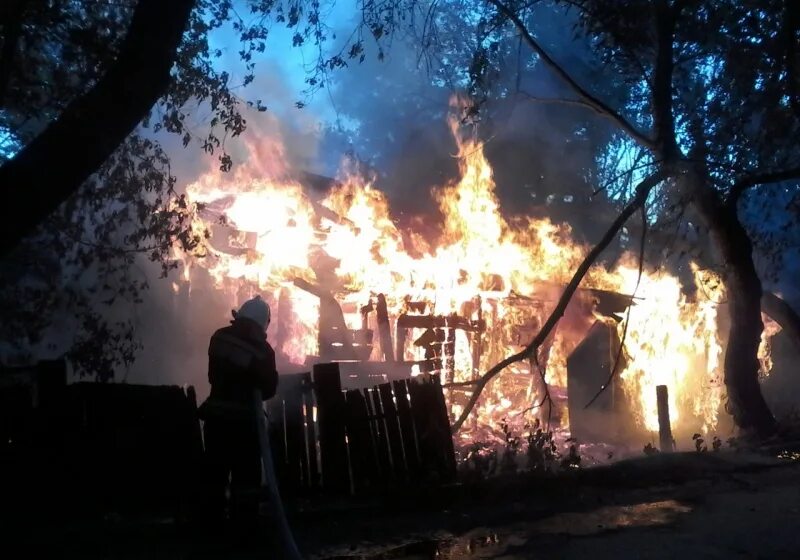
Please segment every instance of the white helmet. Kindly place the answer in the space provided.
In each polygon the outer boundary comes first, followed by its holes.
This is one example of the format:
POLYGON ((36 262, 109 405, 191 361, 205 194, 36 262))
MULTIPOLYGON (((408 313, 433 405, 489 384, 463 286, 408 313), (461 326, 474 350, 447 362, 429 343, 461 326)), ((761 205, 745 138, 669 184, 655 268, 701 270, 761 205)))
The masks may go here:
POLYGON ((257 295, 244 303, 238 311, 232 311, 234 318, 246 318, 255 322, 266 331, 271 319, 271 313, 269 305, 262 299, 260 295, 257 295))

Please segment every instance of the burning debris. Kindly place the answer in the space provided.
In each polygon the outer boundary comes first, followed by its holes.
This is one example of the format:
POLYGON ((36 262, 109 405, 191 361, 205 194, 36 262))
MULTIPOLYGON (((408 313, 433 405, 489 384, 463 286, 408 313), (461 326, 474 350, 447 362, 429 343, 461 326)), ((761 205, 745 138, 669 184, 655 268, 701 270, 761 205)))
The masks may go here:
MULTIPOLYGON (((343 371, 358 371, 359 362, 382 362, 388 379, 430 372, 441 377, 452 418, 459 416, 476 380, 489 367, 525 346, 551 311, 564 285, 589 248, 572 240, 569 226, 547 220, 501 214, 490 167, 480 142, 460 134, 455 120, 450 124, 459 146, 460 179, 432 192, 442 220, 435 228, 425 219, 426 228, 401 227, 393 218, 386 197, 365 178, 351 174, 326 192, 306 189, 276 162, 273 169, 239 169, 225 186, 211 173, 189 187, 186 195, 197 205, 196 230, 210 233, 203 255, 183 256, 186 282, 190 285, 195 275, 206 275, 234 301, 255 291, 270 294, 276 317, 268 333, 288 370, 326 361, 340 361, 343 371)), ((625 254, 612 267, 594 266, 553 333, 529 362, 515 364, 486 387, 470 419, 457 434, 457 445, 503 440, 501 419, 517 431, 536 420, 577 434, 585 441, 603 441, 658 432, 657 385, 668 386, 671 421, 678 432, 713 431, 725 395, 721 377, 720 300, 701 289, 690 299, 677 276, 662 270, 639 272, 638 255, 625 254)), ((702 289, 714 276, 693 266, 694 283, 702 289)), ((766 374, 770 368, 766 342, 762 360, 766 374)), ((357 386, 358 374, 344 376, 357 386)))

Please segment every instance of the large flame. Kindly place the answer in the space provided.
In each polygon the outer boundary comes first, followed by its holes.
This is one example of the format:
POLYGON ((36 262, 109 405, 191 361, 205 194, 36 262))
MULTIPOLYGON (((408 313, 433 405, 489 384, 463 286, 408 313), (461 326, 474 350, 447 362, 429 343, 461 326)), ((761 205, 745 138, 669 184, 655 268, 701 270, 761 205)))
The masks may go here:
MULTIPOLYGON (((206 254, 187 263, 187 270, 207 272, 219 292, 228 294, 232 304, 254 291, 265 293, 274 309, 270 337, 283 359, 301 366, 319 355, 319 298, 296 286, 298 279, 320 286, 338 299, 349 329, 363 329, 361 308, 384 293, 391 323, 403 312, 460 317, 486 326, 480 335, 450 328, 441 347, 454 339, 454 351, 440 354, 443 381, 468 381, 527 343, 546 317, 589 248, 572 240, 570 226, 526 217, 505 218, 501 213, 490 166, 480 142, 460 134, 457 120, 450 121, 458 146, 460 179, 431 193, 443 218, 437 228, 399 228, 393 219, 386 196, 366 178, 349 172, 324 199, 313 201, 298 183, 290 179, 278 156, 260 160, 258 168, 244 167, 225 180, 211 172, 187 188, 187 195, 198 207, 196 229, 210 232, 206 254)), ((656 385, 668 385, 673 426, 710 431, 716 428, 723 392, 721 381, 722 346, 717 327, 717 302, 702 289, 690 301, 676 276, 664 271, 645 271, 639 281, 637 256, 627 255, 612 269, 593 266, 582 285, 636 296, 635 304, 614 323, 624 340, 624 366, 620 375, 636 423, 644 430, 657 431, 656 385)), ((467 441, 496 429, 500 421, 529 408, 529 414, 543 415, 534 405, 543 397, 539 370, 527 362, 514 365, 489 386, 461 435, 467 441)), ((597 318, 590 298, 578 296, 539 355, 540 365, 554 394, 567 385, 566 359, 597 318)), ((413 344, 426 330, 414 328, 397 360, 416 363, 412 370, 418 371, 426 350, 413 344)), ((451 390, 446 393, 454 417, 462 410, 465 391, 451 390)), ((707 283, 706 273, 693 266, 692 273, 698 286, 707 283)), ((368 358, 381 360, 377 343, 368 358)), ((375 318, 369 318, 368 328, 376 330, 375 318)), ((769 367, 766 352, 761 361, 769 367)))

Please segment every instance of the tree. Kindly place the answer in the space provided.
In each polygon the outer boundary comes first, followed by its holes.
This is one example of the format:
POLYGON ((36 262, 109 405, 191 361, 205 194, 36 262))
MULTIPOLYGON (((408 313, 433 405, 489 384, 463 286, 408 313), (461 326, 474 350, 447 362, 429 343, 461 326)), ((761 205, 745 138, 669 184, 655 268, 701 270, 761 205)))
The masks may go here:
MULTIPOLYGON (((528 46, 538 66, 548 69, 562 89, 530 95, 535 101, 579 106, 617 127, 618 136, 609 146, 629 164, 615 185, 603 185, 619 199, 638 199, 645 177, 661 176, 664 180, 648 189, 649 202, 660 225, 677 224, 677 230, 707 233, 712 253, 703 258, 717 260, 726 286, 731 317, 724 367, 729 409, 739 427, 765 437, 773 432, 776 424, 759 390, 757 351, 763 326, 760 319, 762 286, 754 261, 751 237, 739 217, 738 202, 741 194, 759 186, 781 182, 796 186, 800 175, 800 154, 793 141, 800 126, 798 65, 799 7, 787 1, 703 2, 692 0, 640 0, 621 4, 592 0, 537 2, 489 0, 457 3, 464 17, 485 32, 473 48, 473 61, 468 71, 469 91, 479 98, 472 112, 480 112, 481 93, 492 90, 497 54, 511 36, 528 46), (560 14, 562 31, 570 22, 595 53, 595 80, 586 79, 586 69, 544 41, 553 22, 548 14, 560 14)), ((438 11, 445 2, 424 4, 421 37, 438 37, 438 11)), ((479 383, 479 388, 507 364, 532 354, 539 334, 528 349, 491 369, 479 383)))
MULTIPOLYGON (((156 0, 142 0, 136 4, 125 39, 121 42, 116 59, 106 73, 99 78, 89 91, 72 100, 61 112, 57 119, 0 168, 0 180, 5 196, 14 198, 15 205, 4 205, 0 215, 0 255, 5 253, 48 216, 94 172, 106 161, 114 150, 133 130, 167 88, 170 80, 170 71, 177 54, 177 48, 188 22, 194 0, 178 0, 165 4, 156 0), (55 165, 41 165, 48 160, 55 165)), ((9 48, 9 57, 15 50, 13 30, 9 30, 4 46, 9 48)))
POLYGON ((571 89, 572 100, 611 120, 646 153, 651 165, 670 177, 663 194, 674 209, 690 204, 706 227, 722 267, 732 316, 724 367, 730 409, 738 426, 765 436, 774 431, 775 423, 759 389, 757 352, 762 326, 760 316, 761 282, 754 266, 751 240, 736 211, 739 194, 749 188, 783 180, 797 180, 800 155, 791 140, 800 125, 800 113, 796 112, 798 91, 796 48, 799 30, 795 5, 781 1, 729 3, 662 0, 616 3, 589 0, 554 3, 564 8, 578 10, 581 33, 592 38, 610 79, 627 84, 632 94, 624 105, 610 104, 582 85, 542 47, 533 32, 530 5, 488 0, 496 9, 495 22, 511 25, 540 59, 571 89))
MULTIPOLYGON (((177 135, 184 144, 217 158, 221 168, 228 171, 233 163, 225 150, 225 140, 242 134, 246 128, 245 112, 266 110, 260 99, 242 99, 242 87, 252 83, 259 53, 264 53, 270 24, 275 21, 294 30, 293 45, 308 43, 319 47, 319 57, 310 71, 313 79, 358 58, 360 35, 345 42, 345 52, 328 57, 322 46, 328 38, 322 15, 328 7, 316 2, 181 0, 166 3, 149 0, 43 2, 36 0, 17 0, 3 4, 0 16, 0 183, 12 204, 4 205, 0 246, 3 324, 0 328, 0 351, 8 358, 25 358, 40 350, 68 351, 78 371, 104 377, 133 359, 138 344, 132 319, 148 280, 136 263, 141 255, 159 264, 164 275, 178 266, 170 256, 174 245, 189 251, 201 251, 205 232, 190 230, 192 206, 178 193, 168 154, 159 141, 167 134, 177 135), (224 52, 211 46, 210 36, 223 30, 234 35, 245 71, 240 83, 218 64, 224 52), (203 119, 196 115, 197 106, 211 114, 203 119)), ((367 24, 358 19, 356 28, 367 24)))

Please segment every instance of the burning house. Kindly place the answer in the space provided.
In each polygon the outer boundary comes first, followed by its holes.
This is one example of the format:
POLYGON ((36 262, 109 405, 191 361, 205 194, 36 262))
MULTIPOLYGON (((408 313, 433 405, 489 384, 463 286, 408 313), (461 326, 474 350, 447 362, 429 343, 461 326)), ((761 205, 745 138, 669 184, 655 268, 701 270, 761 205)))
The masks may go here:
MULTIPOLYGON (((223 182, 213 173, 188 186, 187 195, 197 206, 195 229, 209 240, 198 255, 178 255, 184 266, 181 290, 189 290, 197 277, 203 276, 232 303, 257 291, 269 297, 274 319, 268 334, 286 371, 309 369, 314 363, 339 362, 346 388, 364 387, 379 380, 390 381, 426 373, 438 376, 444 388, 451 421, 460 415, 481 372, 524 347, 544 322, 588 248, 573 240, 569 226, 522 216, 504 216, 500 211, 490 166, 478 141, 460 136, 454 123, 453 130, 459 145, 460 179, 433 190, 434 216, 394 219, 385 196, 363 177, 353 173, 336 182, 310 175, 296 176, 274 162, 257 170, 243 166, 223 182)), ((690 299, 677 276, 665 270, 639 270, 638 255, 625 254, 610 266, 594 265, 558 325, 532 359, 514 364, 485 388, 471 416, 455 436, 457 443, 501 440, 500 421, 520 428, 536 419, 571 432, 582 441, 619 441, 657 431, 656 385, 667 385, 672 422, 679 432, 714 431, 723 401, 719 304, 706 287, 690 299)), ((696 286, 709 284, 709 273, 691 268, 696 286)))

